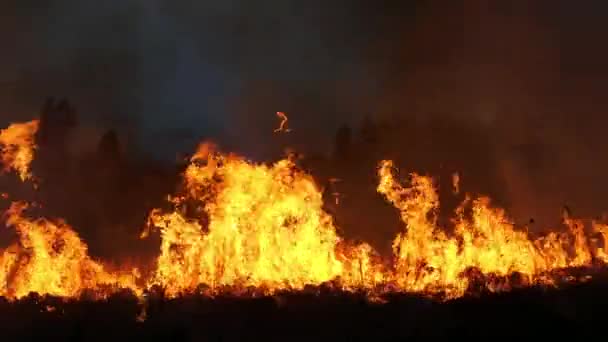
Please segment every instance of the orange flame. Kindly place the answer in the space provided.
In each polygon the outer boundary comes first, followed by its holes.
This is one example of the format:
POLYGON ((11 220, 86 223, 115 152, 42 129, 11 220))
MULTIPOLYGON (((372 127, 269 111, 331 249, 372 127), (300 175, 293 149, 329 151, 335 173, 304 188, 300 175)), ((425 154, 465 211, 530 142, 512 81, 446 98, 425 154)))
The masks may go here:
MULTIPOLYGON (((168 294, 174 294, 194 291, 200 283, 215 288, 223 286, 249 286, 264 287, 270 291, 286 288, 298 289, 308 284, 319 284, 344 275, 347 266, 337 255, 336 246, 342 241, 337 235, 330 216, 322 210, 322 195, 311 177, 298 170, 291 159, 280 160, 272 166, 255 165, 235 156, 225 156, 211 151, 210 145, 202 145, 195 156, 205 156, 206 160, 195 159, 185 172, 185 180, 188 193, 176 202, 178 209, 170 213, 153 212, 150 217, 153 224, 161 229, 162 240, 161 253, 158 259, 158 268, 152 282, 166 287, 168 294), (199 206, 200 210, 193 218, 187 218, 178 208, 188 201, 199 206), (206 226, 201 222, 205 219, 209 222, 206 226)), ((365 247, 356 247, 364 249, 357 251, 359 259, 366 259, 365 247)))
MULTIPOLYGON (((153 210, 149 216, 149 226, 159 228, 161 237, 160 253, 151 277, 143 280, 148 286, 161 285, 171 297, 204 289, 208 292, 256 290, 266 294, 285 289, 295 290, 328 282, 341 289, 366 291, 374 298, 388 289, 434 295, 443 294, 450 298, 461 296, 478 283, 478 274, 489 278, 480 285, 491 291, 507 290, 515 284, 507 280, 496 283, 491 278, 519 274, 518 285, 554 284, 551 272, 570 267, 591 266, 597 261, 607 263, 608 223, 593 222, 592 229, 604 241, 600 244, 588 237, 582 220, 574 219, 566 208, 562 220, 568 231, 551 233, 534 239, 526 230, 517 228, 502 209, 492 207, 490 199, 483 197, 472 199, 467 196, 455 212, 452 231, 438 224, 439 198, 432 178, 412 173, 404 184, 396 179, 392 161, 382 161, 378 169, 379 182, 376 190, 398 210, 405 229, 393 240, 394 261, 390 267, 369 244, 348 242, 341 238, 331 216, 324 210, 322 193, 312 177, 297 167, 294 157, 288 157, 270 165, 252 163, 236 155, 219 153, 214 144, 204 143, 199 146, 184 174, 184 192, 169 198, 174 207, 172 211, 153 210)), ((17 230, 18 242, 0 251, 0 295, 12 299, 24 297, 31 292, 66 297, 78 297, 89 289, 102 298, 118 288, 129 288, 141 296, 138 270, 114 272, 89 256, 87 246, 70 226, 62 220, 32 219, 22 215, 29 205, 17 201, 6 211, 6 225, 17 230)), ((34 138, 39 122, 35 120, 28 123, 14 124, 0 132, 1 155, 5 170, 16 170, 23 181, 31 177, 29 168, 35 149, 34 138)), ((460 175, 454 174, 451 180, 455 193, 460 193, 460 175)), ((282 121, 277 131, 288 131, 286 114, 277 112, 282 121)), ((145 320, 145 306, 137 320, 145 320)), ((339 180, 331 178, 331 187, 339 180)), ((8 194, 1 193, 1 198, 8 199, 8 194)))
POLYGON ((119 274, 107 272, 101 264, 92 260, 87 254, 87 246, 82 242, 74 231, 63 221, 54 222, 44 219, 31 219, 23 217, 22 213, 28 206, 23 203, 13 203, 7 213, 7 225, 15 228, 19 236, 19 243, 11 246, 0 255, 0 296, 11 298, 20 298, 26 296, 31 292, 36 292, 40 294, 68 297, 76 297, 85 290, 98 290, 100 295, 104 294, 103 287, 118 287, 136 289, 135 282, 135 275, 126 273, 119 274))
POLYGON ((480 198, 471 202, 468 198, 459 208, 456 213, 454 237, 450 237, 437 226, 436 213, 438 209, 438 197, 430 178, 415 174, 411 174, 411 187, 405 188, 398 183, 391 171, 393 162, 383 161, 379 169, 380 181, 378 191, 382 194, 400 211, 402 219, 407 229, 395 239, 393 246, 396 257, 395 279, 401 288, 407 291, 425 291, 429 292, 444 291, 451 296, 462 296, 469 286, 469 279, 465 276, 467 270, 474 268, 485 274, 504 276, 517 272, 524 277, 524 282, 530 283, 549 282, 542 274, 555 269, 591 264, 591 251, 581 223, 566 216, 564 221, 569 228, 570 235, 553 233, 544 238, 532 240, 525 231, 517 231, 509 221, 503 210, 491 208, 489 198, 480 198), (574 237, 573 250, 568 249, 570 236, 574 237), (469 220, 465 216, 465 211, 469 206, 471 212, 469 220))
POLYGON ((32 162, 35 148, 34 138, 39 126, 39 120, 31 120, 33 121, 22 123, 16 123, 12 124, 7 128, 0 131, 0 145, 2 145, 0 152, 0 158, 4 167, 4 171, 15 170, 19 175, 21 180, 25 181, 31 177, 29 169, 30 163, 32 162))

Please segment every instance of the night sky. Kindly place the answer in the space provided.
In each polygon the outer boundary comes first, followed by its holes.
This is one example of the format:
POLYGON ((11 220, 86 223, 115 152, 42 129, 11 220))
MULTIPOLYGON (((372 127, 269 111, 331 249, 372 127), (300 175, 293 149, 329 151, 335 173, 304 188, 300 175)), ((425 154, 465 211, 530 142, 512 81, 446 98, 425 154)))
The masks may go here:
MULTIPOLYGON (((515 212, 527 216, 526 208, 533 205, 552 214, 567 200, 576 203, 581 210, 596 214, 607 208, 604 193, 608 190, 605 134, 607 103, 605 79, 608 75, 606 39, 608 7, 604 1, 424 1, 268 0, 260 1, 78 0, 48 1, 25 0, 0 4, 0 39, 4 44, 0 67, 0 120, 3 126, 10 121, 35 117, 46 96, 67 96, 78 108, 82 123, 74 138, 76 149, 88 149, 108 127, 116 128, 122 141, 132 150, 160 159, 174 160, 176 153, 190 152, 201 139, 214 139, 227 150, 235 150, 251 158, 264 160, 276 157, 288 145, 310 155, 329 155, 336 130, 343 122, 356 126, 364 116, 396 120, 444 118, 463 123, 488 136, 477 144, 487 146, 493 158, 492 170, 500 175, 515 212), (275 111, 287 111, 293 131, 288 137, 271 134, 278 123, 275 111)), ((440 137, 431 129, 416 134, 435 141, 443 150, 459 149, 460 131, 440 137)), ((473 163, 481 152, 472 150, 460 154, 473 163)), ((404 144, 428 146, 394 138, 395 150, 404 144)), ((417 164, 403 156, 409 167, 417 164)), ((424 152, 434 156, 433 148, 424 152)))
MULTIPOLYGON (((376 77, 366 61, 367 45, 371 35, 363 6, 347 1, 324 2, 320 1, 188 1, 97 1, 49 1, 42 8, 38 1, 25 1, 15 5, 2 5, 2 40, 12 48, 4 53, 1 74, 3 114, 29 118, 47 95, 68 96, 78 107, 82 115, 96 128, 114 126, 134 136, 135 144, 158 157, 172 158, 177 150, 189 151, 201 137, 210 137, 248 153, 262 156, 268 152, 269 137, 276 123, 275 110, 289 111, 304 143, 310 129, 320 134, 320 142, 326 144, 339 124, 363 113, 352 114, 361 106, 353 104, 377 91, 376 77)), ((371 100, 367 99, 367 111, 371 111, 371 100)))

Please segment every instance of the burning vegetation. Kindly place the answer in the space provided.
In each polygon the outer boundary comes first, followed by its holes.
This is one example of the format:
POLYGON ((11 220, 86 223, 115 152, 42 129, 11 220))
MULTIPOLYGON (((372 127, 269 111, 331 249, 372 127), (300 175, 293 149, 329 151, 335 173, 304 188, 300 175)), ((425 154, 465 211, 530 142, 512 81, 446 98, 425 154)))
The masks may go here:
MULTIPOLYGON (((11 300, 27 297, 31 292, 74 299, 91 292, 97 299, 127 288, 141 298, 152 289, 160 287, 169 298, 192 294, 272 294, 284 291, 299 291, 311 286, 329 286, 337 290, 363 292, 372 298, 395 292, 419 293, 442 298, 455 298, 480 289, 495 292, 509 290, 517 286, 558 285, 563 281, 587 279, 568 275, 567 269, 581 267, 591 269, 608 262, 606 247, 608 230, 603 222, 594 222, 592 228, 599 238, 588 236, 583 221, 573 218, 566 209, 562 217, 566 231, 555 231, 535 238, 523 227, 515 227, 503 209, 493 207, 489 198, 467 196, 454 213, 451 227, 443 227, 438 223, 439 195, 432 178, 413 173, 400 180, 391 160, 379 162, 377 192, 393 205, 401 219, 403 228, 394 240, 392 258, 383 258, 367 243, 349 241, 342 237, 333 217, 325 209, 322 190, 312 176, 298 167, 296 158, 289 156, 271 164, 258 164, 233 154, 223 154, 213 144, 203 143, 195 152, 184 172, 182 189, 169 198, 168 208, 151 210, 142 238, 160 232, 160 249, 153 267, 145 272, 130 266, 112 267, 89 256, 86 244, 66 221, 40 217, 30 218, 23 212, 34 204, 14 201, 4 215, 5 225, 16 231, 17 241, 0 252, 0 295, 11 300)), ((38 121, 12 124, 0 134, 3 168, 15 171, 23 182, 31 180, 30 165, 35 156, 38 121)), ((453 177, 454 192, 459 192, 460 176, 453 177)))
POLYGON ((2 148, 0 151, 0 157, 2 161, 4 171, 15 170, 23 182, 31 177, 29 168, 33 158, 35 146, 34 141, 34 137, 38 129, 39 123, 38 119, 33 121, 22 123, 16 123, 12 124, 7 128, 0 131, 0 145, 2 148))
POLYGON ((63 297, 72 297, 80 295, 83 290, 96 290, 96 294, 103 295, 103 287, 128 288, 138 291, 133 278, 136 274, 107 272, 101 263, 91 260, 87 252, 87 246, 80 239, 74 230, 64 222, 60 220, 54 222, 43 218, 31 219, 24 216, 23 211, 27 208, 27 204, 14 202, 6 214, 6 225, 17 230, 19 241, 5 250, 0 259, 0 264, 2 271, 0 278, 0 295, 12 298, 21 298, 26 296, 31 292, 63 297))

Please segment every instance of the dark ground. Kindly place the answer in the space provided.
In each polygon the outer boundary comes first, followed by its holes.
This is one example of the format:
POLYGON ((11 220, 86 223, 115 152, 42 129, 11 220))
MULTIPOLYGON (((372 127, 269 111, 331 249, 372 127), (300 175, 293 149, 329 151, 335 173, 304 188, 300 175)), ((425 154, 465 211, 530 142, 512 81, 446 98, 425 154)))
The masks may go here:
POLYGON ((560 289, 527 288, 501 294, 480 295, 442 303, 407 295, 394 295, 384 304, 369 303, 359 295, 315 291, 272 297, 244 299, 231 297, 213 298, 195 296, 174 300, 150 300, 146 319, 143 323, 137 322, 136 317, 140 311, 136 299, 128 293, 117 294, 106 301, 91 301, 83 300, 64 303, 55 298, 42 299, 34 296, 12 304, 0 298, 0 332, 2 341, 133 341, 137 340, 192 341, 299 340, 381 340, 465 337, 542 337, 583 338, 602 331, 608 299, 608 281, 594 280, 583 284, 579 284, 560 289))

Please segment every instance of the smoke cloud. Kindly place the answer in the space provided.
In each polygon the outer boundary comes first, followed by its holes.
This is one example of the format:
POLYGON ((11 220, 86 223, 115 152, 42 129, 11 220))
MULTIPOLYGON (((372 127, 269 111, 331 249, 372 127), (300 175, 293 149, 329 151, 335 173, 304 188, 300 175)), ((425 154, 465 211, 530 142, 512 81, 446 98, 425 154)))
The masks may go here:
MULTIPOLYGON (((355 202, 343 217, 377 216, 364 210, 373 194, 373 167, 380 158, 396 158, 407 171, 437 172, 441 185, 453 171, 462 171, 463 190, 489 194, 509 208, 518 221, 534 217, 539 224, 557 222, 561 206, 568 203, 578 215, 599 214, 606 206, 602 199, 608 184, 605 179, 608 163, 601 158, 607 146, 603 138, 606 104, 603 81, 608 74, 607 49, 602 42, 608 28, 603 18, 608 8, 603 1, 588 1, 575 5, 566 1, 497 1, 463 0, 440 4, 428 1, 286 1, 270 0, 258 1, 78 0, 28 1, 0 5, 0 39, 4 44, 0 74, 0 116, 2 123, 36 116, 47 95, 66 96, 78 110, 80 121, 69 145, 77 153, 93 150, 102 134, 112 127, 129 150, 158 159, 172 161, 178 152, 190 152, 201 139, 214 139, 227 150, 235 150, 259 161, 276 157, 289 145, 315 160, 310 166, 323 177, 338 176, 346 180, 341 190, 355 202), (327 161, 334 149, 335 132, 345 123, 353 131, 352 157, 350 162, 327 161), (359 127, 366 116, 380 126, 378 142, 370 147, 360 142, 359 127), (284 135, 272 134, 278 123, 275 111, 287 112, 292 133, 284 135)), ((385 215, 380 203, 376 215, 385 215)), ((393 228, 387 228, 386 236, 393 236, 393 228)))

